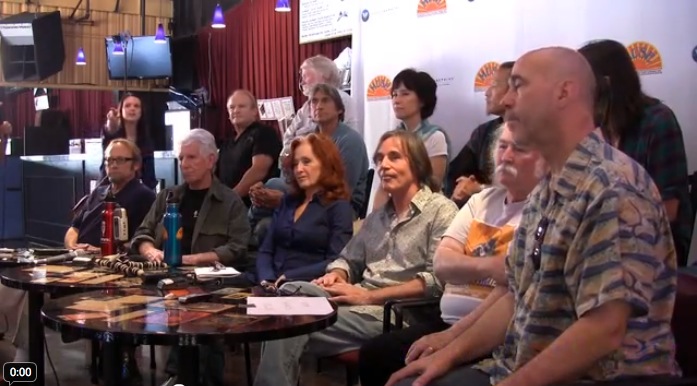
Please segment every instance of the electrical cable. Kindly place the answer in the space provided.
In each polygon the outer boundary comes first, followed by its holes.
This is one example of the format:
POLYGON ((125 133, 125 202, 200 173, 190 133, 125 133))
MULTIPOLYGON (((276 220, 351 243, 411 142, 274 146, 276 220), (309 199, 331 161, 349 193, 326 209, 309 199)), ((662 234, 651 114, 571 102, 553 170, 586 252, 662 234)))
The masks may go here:
MULTIPOLYGON (((51 368, 55 378, 56 384, 56 386, 60 386, 59 379, 57 373, 57 372, 51 358, 47 343, 46 335, 45 334, 45 329, 44 331, 44 339, 45 352, 49 362, 49 364, 51 368)), ((39 376, 38 373, 37 376, 39 376)))

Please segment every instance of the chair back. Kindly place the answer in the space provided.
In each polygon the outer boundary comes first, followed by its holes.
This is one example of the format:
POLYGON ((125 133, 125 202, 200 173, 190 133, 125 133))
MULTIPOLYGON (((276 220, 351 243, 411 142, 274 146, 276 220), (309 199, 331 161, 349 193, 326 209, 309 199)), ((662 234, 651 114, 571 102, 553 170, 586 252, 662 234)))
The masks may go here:
POLYGON ((672 328, 676 342, 676 358, 683 372, 683 377, 697 377, 697 272, 697 268, 682 269, 678 276, 678 289, 672 321, 672 328))

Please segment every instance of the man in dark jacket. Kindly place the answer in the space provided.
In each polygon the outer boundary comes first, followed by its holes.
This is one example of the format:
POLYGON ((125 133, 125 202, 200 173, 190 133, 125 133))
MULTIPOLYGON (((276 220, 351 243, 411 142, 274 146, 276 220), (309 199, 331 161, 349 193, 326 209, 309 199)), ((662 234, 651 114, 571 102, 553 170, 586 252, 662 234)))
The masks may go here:
POLYGON ((494 75, 493 84, 486 90, 486 113, 497 117, 482 124, 474 130, 469 141, 449 164, 448 182, 450 187, 454 187, 451 199, 461 207, 466 203, 470 196, 480 191, 483 185, 490 185, 493 172, 490 161, 491 157, 491 149, 494 139, 492 135, 503 122, 503 114, 505 110, 501 102, 508 89, 508 81, 514 62, 505 62, 500 64, 494 75))

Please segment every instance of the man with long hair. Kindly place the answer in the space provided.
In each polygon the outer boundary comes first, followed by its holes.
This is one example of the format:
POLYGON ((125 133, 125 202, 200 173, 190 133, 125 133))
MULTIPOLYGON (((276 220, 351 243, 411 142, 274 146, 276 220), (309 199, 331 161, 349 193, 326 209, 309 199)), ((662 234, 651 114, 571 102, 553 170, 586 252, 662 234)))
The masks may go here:
POLYGON ((306 351, 317 356, 330 356, 357 349, 366 341, 382 332, 383 306, 388 299, 410 298, 436 295, 440 291, 432 271, 432 257, 439 239, 458 211, 456 205, 439 193, 439 185, 433 180, 431 164, 422 140, 413 133, 396 129, 383 135, 374 156, 377 172, 384 190, 390 194, 390 201, 367 217, 359 231, 349 242, 336 260, 326 267, 326 274, 310 282, 291 282, 282 286, 281 290, 296 291, 313 296, 325 296, 340 304, 337 322, 325 330, 307 335, 273 341, 263 342, 261 362, 256 373, 255 386, 296 386, 298 381, 300 356, 306 351))

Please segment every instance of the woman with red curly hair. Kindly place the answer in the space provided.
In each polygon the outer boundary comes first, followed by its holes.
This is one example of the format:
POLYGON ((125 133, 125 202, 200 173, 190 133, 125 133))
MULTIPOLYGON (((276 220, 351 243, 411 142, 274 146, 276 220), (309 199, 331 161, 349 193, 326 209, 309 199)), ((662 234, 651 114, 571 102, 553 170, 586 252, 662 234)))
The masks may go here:
POLYGON ((275 210, 272 222, 262 244, 259 249, 256 262, 256 282, 263 286, 277 288, 283 281, 309 281, 323 274, 327 265, 335 259, 353 235, 353 209, 350 202, 350 191, 345 180, 344 166, 338 149, 331 138, 322 134, 311 134, 295 140, 292 144, 289 158, 292 160, 292 172, 288 179, 290 190, 283 198, 281 205, 275 210))

